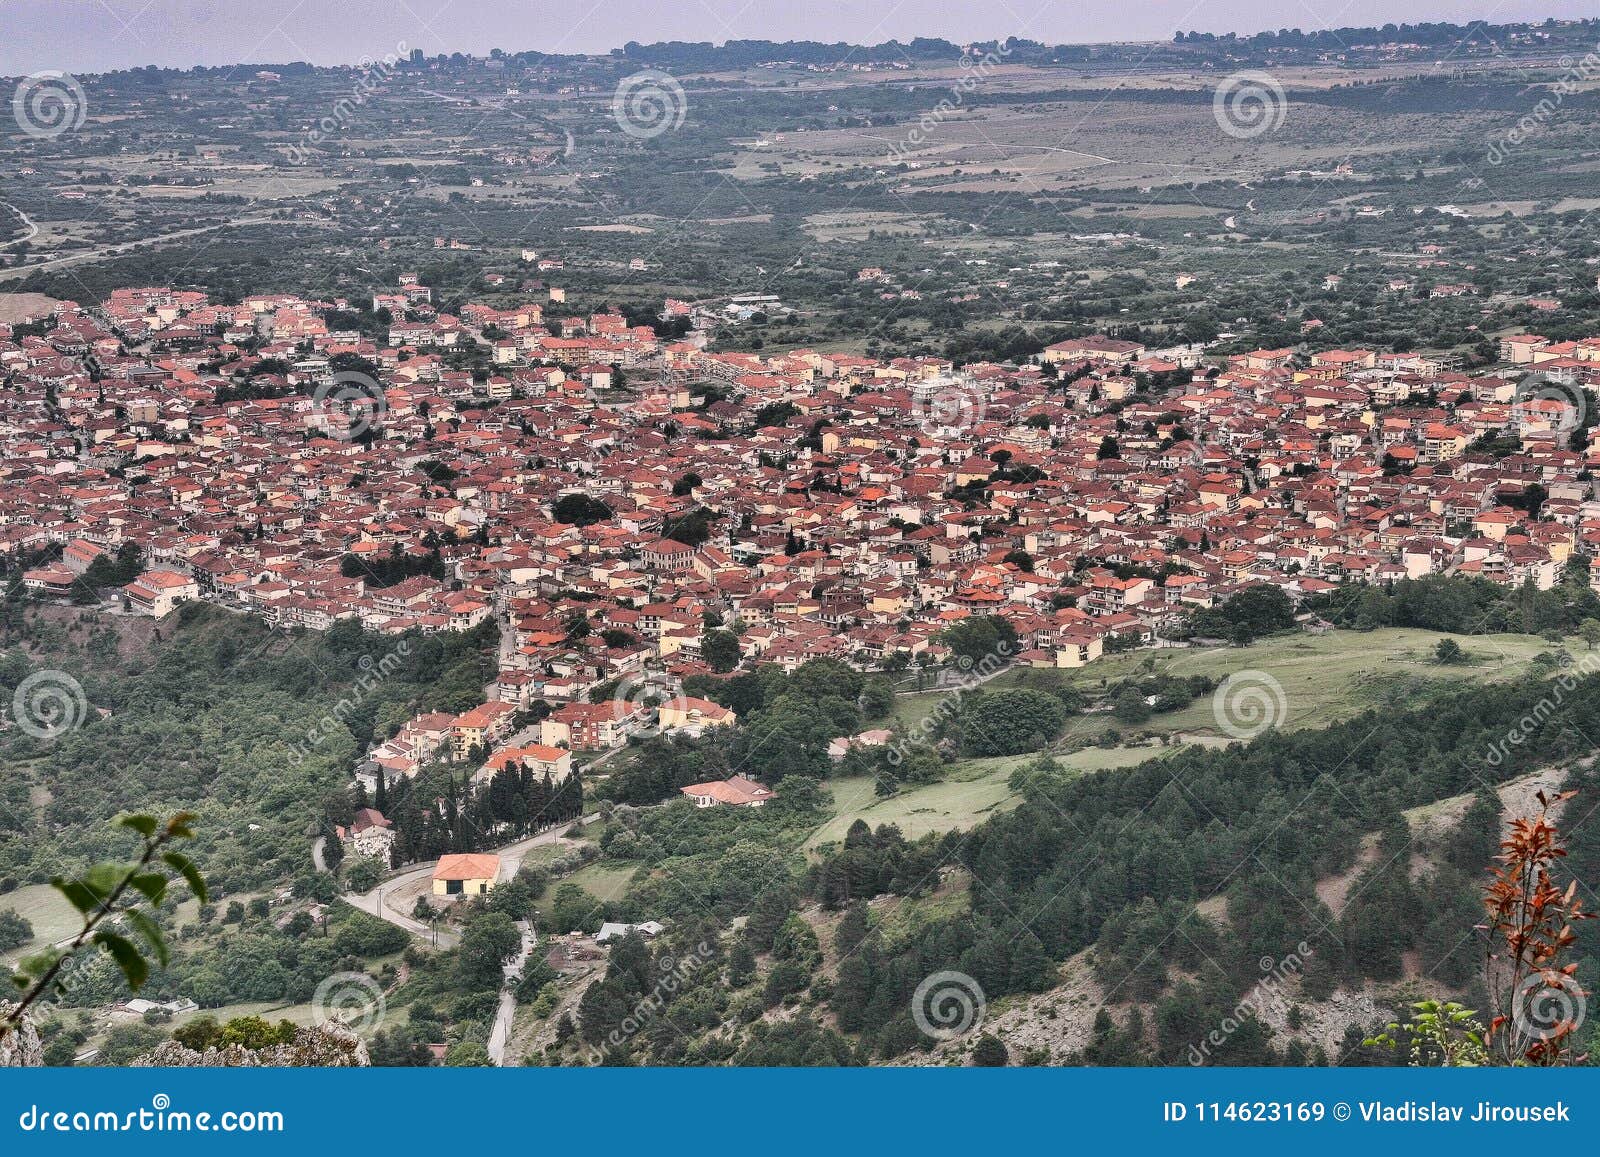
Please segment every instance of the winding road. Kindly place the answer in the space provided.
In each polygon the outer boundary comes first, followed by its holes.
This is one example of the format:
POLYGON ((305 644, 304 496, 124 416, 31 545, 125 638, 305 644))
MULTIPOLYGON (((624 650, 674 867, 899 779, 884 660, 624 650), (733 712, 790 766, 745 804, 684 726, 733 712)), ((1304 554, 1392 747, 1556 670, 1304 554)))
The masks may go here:
MULTIPOLYGON (((432 876, 436 863, 432 861, 409 867, 386 879, 374 889, 365 893, 347 893, 342 897, 345 901, 360 910, 379 917, 419 937, 430 940, 435 936, 433 927, 379 903, 381 895, 407 886, 432 876)), ((514 879, 529 849, 557 843, 572 825, 564 823, 528 838, 491 851, 501 859, 500 882, 514 879)), ((442 949, 453 948, 460 938, 454 933, 438 930, 438 946, 442 949)), ((598 814, 584 817, 581 822, 586 824, 598 819, 598 814)))
POLYGON ((28 230, 24 236, 13 239, 4 243, 5 247, 19 244, 30 241, 40 232, 39 226, 20 208, 8 202, 0 201, 0 206, 10 210, 19 217, 28 230))
POLYGON ((235 218, 225 222, 176 231, 133 241, 120 243, 41 262, 0 270, 0 280, 23 278, 36 272, 94 261, 102 258, 121 255, 145 246, 183 239, 227 228, 272 223, 293 227, 305 222, 287 221, 272 217, 235 218))
POLYGON ((506 1046, 508 1044, 517 1003, 515 992, 515 984, 527 959, 537 944, 537 934, 527 921, 517 921, 522 938, 518 954, 503 966, 504 986, 501 992, 496 1018, 489 1037, 486 1048, 492 1063, 497 1066, 503 1066, 506 1046))

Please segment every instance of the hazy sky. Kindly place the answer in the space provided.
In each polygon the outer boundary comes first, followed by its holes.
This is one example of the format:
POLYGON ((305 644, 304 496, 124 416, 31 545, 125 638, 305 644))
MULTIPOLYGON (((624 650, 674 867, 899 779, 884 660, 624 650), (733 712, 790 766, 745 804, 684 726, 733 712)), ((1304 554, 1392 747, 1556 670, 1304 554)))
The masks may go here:
POLYGON ((1194 0, 511 0, 0 0, 0 74, 14 76, 45 69, 86 72, 148 64, 179 66, 303 60, 326 65, 381 57, 401 44, 427 53, 507 51, 602 52, 631 40, 811 39, 863 43, 925 35, 958 41, 1016 35, 1052 43, 1165 39, 1178 30, 1251 32, 1280 27, 1318 28, 1432 20, 1500 22, 1595 15, 1595 0, 1194 0))

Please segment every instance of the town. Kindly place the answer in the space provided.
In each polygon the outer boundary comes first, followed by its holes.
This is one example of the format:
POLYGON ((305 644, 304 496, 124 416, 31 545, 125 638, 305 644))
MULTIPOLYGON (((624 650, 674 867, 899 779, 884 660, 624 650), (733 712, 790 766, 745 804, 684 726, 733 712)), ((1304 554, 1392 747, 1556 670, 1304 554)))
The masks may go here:
MULTIPOLYGON (((949 665, 944 632, 967 616, 1001 616, 1016 631, 1018 665, 1077 668, 1121 648, 1175 645, 1190 614, 1264 583, 1298 601, 1338 587, 1449 573, 1546 590, 1600 545, 1600 508, 1588 486, 1600 441, 1583 400, 1600 379, 1600 338, 1558 342, 1523 333, 1500 339, 1500 365, 1469 375, 1441 357, 1299 346, 1210 359, 1196 346, 1157 350, 1100 336, 1057 342, 1021 366, 816 353, 713 354, 697 330, 674 342, 610 312, 560 318, 538 305, 437 314, 414 277, 369 302, 393 313, 386 345, 329 326, 351 304, 264 293, 229 307, 165 287, 117 291, 97 310, 62 301, 36 322, 0 332, 6 458, 0 543, 29 595, 160 617, 197 598, 260 616, 272 628, 323 631, 347 618, 380 635, 467 630, 493 615, 502 634, 497 676, 484 704, 461 715, 422 714, 376 746, 359 770, 366 787, 408 776, 436 757, 482 765, 482 782, 512 760, 559 780, 571 773, 571 751, 608 752, 647 730, 700 730, 735 722, 734 711, 682 693, 682 679, 829 656, 869 672, 949 665), (441 350, 474 342, 493 351, 493 372, 450 371, 441 350), (131 557, 134 578, 108 590, 93 580, 131 557)), ((667 300, 664 323, 686 307, 667 300)))
MULTIPOLYGON (((670 341, 611 312, 564 318, 538 304, 437 313, 414 277, 360 305, 392 312, 386 344, 337 327, 353 303, 263 293, 230 307, 166 287, 116 290, 99 309, 62 301, 36 321, 0 329, 0 363, 14 387, 0 398, 6 452, 0 548, 30 595, 159 617, 196 598, 260 616, 273 628, 321 631, 344 619, 383 635, 467 630, 494 616, 503 640, 492 695, 465 715, 420 715, 363 763, 365 782, 407 775, 440 753, 495 769, 511 757, 563 778, 573 750, 615 749, 646 728, 697 730, 734 721, 732 711, 681 693, 682 679, 828 656, 867 671, 942 667, 953 658, 942 634, 967 616, 1002 616, 1017 632, 1017 664, 1074 669, 1118 648, 1172 646, 1188 616, 1252 585, 1275 585, 1295 602, 1338 586, 1451 574, 1546 590, 1600 546, 1600 510, 1588 482, 1600 442, 1584 399, 1600 379, 1600 337, 1558 343, 1530 333, 1500 338, 1501 363, 1469 376, 1444 357, 1302 346, 1210 359, 1198 346, 1158 349, 1099 336, 1056 342, 1022 365, 872 358, 798 350, 765 355, 708 353, 700 330, 670 341), (492 372, 451 371, 441 352, 473 343, 492 351, 492 372), (535 703, 543 708, 525 743, 507 749, 516 722, 535 703), (592 702, 594 690, 620 684, 650 693, 592 702), (118 587, 100 582, 120 564, 132 570, 118 587)), ((687 309, 666 301, 663 322, 687 309)))

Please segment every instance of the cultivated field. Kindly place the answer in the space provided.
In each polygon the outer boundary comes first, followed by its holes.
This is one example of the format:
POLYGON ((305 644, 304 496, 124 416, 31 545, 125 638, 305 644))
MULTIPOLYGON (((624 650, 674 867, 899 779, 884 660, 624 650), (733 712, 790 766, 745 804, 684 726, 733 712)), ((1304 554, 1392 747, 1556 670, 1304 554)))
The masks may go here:
MULTIPOLYGON (((1286 710, 1279 725, 1285 730, 1325 726, 1372 708, 1404 705, 1438 691, 1440 681, 1491 681, 1511 679, 1525 672, 1532 657, 1555 648, 1537 635, 1446 636, 1436 632, 1393 628, 1368 632, 1334 631, 1322 636, 1296 634, 1263 640, 1249 647, 1195 647, 1114 655, 1078 671, 1015 669, 995 678, 985 688, 1073 686, 1091 699, 1114 694, 1124 681, 1162 672, 1175 676, 1204 675, 1218 681, 1244 671, 1266 672, 1283 686, 1286 710), (1432 661, 1433 648, 1443 638, 1455 637, 1471 658, 1460 666, 1442 666, 1432 661)), ((1105 714, 1076 717, 1067 727, 1066 742, 1096 737, 1108 728, 1193 737, 1227 738, 1216 723, 1210 696, 1203 696, 1183 710, 1158 715, 1132 729, 1105 714)), ((911 727, 935 709, 943 692, 899 696, 894 720, 911 727)), ((1584 644, 1575 638, 1565 645, 1575 654, 1584 650, 1584 644)))

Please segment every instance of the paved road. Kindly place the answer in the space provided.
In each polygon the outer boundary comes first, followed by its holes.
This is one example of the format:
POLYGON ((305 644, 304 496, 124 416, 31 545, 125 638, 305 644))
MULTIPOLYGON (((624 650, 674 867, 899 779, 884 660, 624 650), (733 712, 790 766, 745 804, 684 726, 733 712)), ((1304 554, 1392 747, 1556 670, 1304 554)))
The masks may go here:
POLYGON ((7 202, 0 201, 0 205, 16 213, 28 230, 25 235, 4 243, 7 247, 29 241, 39 233, 39 226, 20 208, 7 202))
POLYGON ((503 966, 504 986, 501 993, 495 1022, 487 1043, 487 1051, 494 1065, 503 1067, 505 1050, 509 1037, 517 1004, 514 987, 524 965, 537 943, 536 933, 527 921, 519 921, 518 926, 522 936, 520 948, 515 958, 503 966))
MULTIPOLYGON (((354 907, 379 917, 420 937, 431 941, 434 931, 432 927, 379 902, 382 895, 432 877, 435 861, 406 868, 365 894, 347 893, 343 898, 354 907)), ((561 824, 544 832, 492 851, 501 857, 500 881, 507 881, 515 877, 527 852, 535 847, 553 844, 560 840, 570 824, 561 824)), ((453 948, 459 940, 455 934, 440 929, 438 933, 438 947, 453 948)), ((598 815, 584 816, 584 822, 592 822, 598 815)))
POLYGON ((35 272, 55 268, 61 268, 130 252, 141 246, 183 239, 230 227, 272 223, 290 227, 304 223, 268 217, 253 218, 237 218, 226 222, 176 231, 133 241, 125 242, 42 262, 0 271, 0 280, 24 278, 35 272))
MULTIPOLYGON (((435 864, 431 862, 407 869, 388 879, 371 891, 364 894, 347 893, 343 898, 354 907, 392 923, 421 938, 431 941, 434 934, 433 928, 407 915, 399 913, 381 903, 381 895, 431 877, 435 864)), ((455 946, 458 939, 454 933, 442 930, 438 934, 438 947, 447 949, 455 946)))

